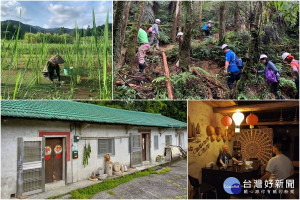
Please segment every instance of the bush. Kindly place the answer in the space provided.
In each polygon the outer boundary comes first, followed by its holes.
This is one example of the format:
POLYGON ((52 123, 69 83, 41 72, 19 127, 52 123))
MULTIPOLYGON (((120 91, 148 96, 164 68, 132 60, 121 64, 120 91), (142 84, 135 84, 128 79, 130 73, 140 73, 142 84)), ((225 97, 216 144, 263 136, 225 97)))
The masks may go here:
POLYGON ((280 80, 280 84, 279 85, 281 89, 282 92, 287 96, 291 98, 295 98, 295 97, 297 93, 297 89, 295 84, 293 80, 290 80, 285 78, 281 78, 280 80))
POLYGON ((35 34, 31 33, 26 33, 24 38, 26 43, 40 43, 44 42, 51 43, 57 43, 64 44, 65 42, 68 43, 72 43, 73 41, 73 36, 72 38, 69 34, 57 35, 59 34, 41 33, 40 32, 35 34))

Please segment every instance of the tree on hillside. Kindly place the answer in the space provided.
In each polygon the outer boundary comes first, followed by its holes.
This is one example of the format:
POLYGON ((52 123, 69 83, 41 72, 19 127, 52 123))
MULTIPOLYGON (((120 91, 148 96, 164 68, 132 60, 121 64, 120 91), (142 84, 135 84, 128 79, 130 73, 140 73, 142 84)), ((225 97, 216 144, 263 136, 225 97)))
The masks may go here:
POLYGON ((240 21, 240 10, 239 3, 240 2, 236 1, 233 3, 235 4, 234 11, 234 27, 236 32, 240 31, 240 26, 241 28, 240 21))
POLYGON ((177 33, 177 29, 178 19, 180 11, 180 0, 177 0, 176 5, 176 6, 174 14, 172 29, 172 41, 175 42, 177 33))
MULTIPOLYGON (((113 63, 114 67, 114 72, 116 72, 117 69, 119 65, 119 63, 121 59, 121 50, 122 46, 121 41, 121 34, 123 22, 124 4, 126 3, 123 1, 118 1, 117 1, 115 6, 114 4, 115 9, 114 10, 114 20, 113 25, 114 23, 113 30, 113 50, 114 48, 113 55, 114 59, 113 63)), ((115 76, 116 73, 114 73, 115 76)))
POLYGON ((191 61, 191 57, 190 52, 191 47, 192 29, 193 20, 192 3, 194 2, 188 1, 184 1, 183 4, 186 10, 187 15, 186 13, 185 25, 184 34, 180 58, 180 62, 179 65, 182 71, 185 72, 189 71, 189 66, 191 61))
POLYGON ((137 37, 140 26, 142 21, 145 4, 145 1, 139 1, 138 3, 138 7, 137 11, 135 15, 134 21, 132 25, 131 30, 129 34, 129 38, 128 38, 130 42, 128 44, 125 57, 125 62, 128 64, 132 65, 135 57, 137 46, 137 37))
POLYGON ((58 33, 60 35, 62 35, 66 33, 66 29, 64 27, 60 27, 58 33))
POLYGON ((250 36, 248 50, 247 54, 249 59, 249 60, 246 67, 244 67, 241 79, 238 82, 235 93, 237 95, 240 91, 244 89, 249 79, 249 74, 251 74, 254 66, 254 63, 259 63, 259 58, 260 52, 259 48, 260 42, 260 28, 261 30, 260 24, 260 20, 262 15, 263 7, 263 3, 260 1, 252 1, 254 2, 249 2, 249 15, 248 17, 250 29, 250 36))
POLYGON ((222 2, 220 2, 219 15, 219 45, 221 45, 225 43, 225 36, 226 20, 226 2, 224 1, 222 2))
POLYGON ((89 25, 88 26, 85 32, 85 36, 92 36, 92 30, 89 25))

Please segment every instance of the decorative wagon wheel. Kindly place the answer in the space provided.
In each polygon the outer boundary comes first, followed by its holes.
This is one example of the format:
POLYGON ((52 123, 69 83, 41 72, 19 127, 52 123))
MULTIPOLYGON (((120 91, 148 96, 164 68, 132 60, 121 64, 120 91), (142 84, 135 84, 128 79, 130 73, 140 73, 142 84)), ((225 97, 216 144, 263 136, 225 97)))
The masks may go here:
POLYGON ((252 132, 252 136, 250 130, 244 130, 239 137, 238 141, 241 142, 241 152, 243 156, 244 159, 257 158, 261 161, 263 165, 267 164, 268 160, 272 157, 272 138, 273 132, 272 134, 272 129, 254 129, 252 132))

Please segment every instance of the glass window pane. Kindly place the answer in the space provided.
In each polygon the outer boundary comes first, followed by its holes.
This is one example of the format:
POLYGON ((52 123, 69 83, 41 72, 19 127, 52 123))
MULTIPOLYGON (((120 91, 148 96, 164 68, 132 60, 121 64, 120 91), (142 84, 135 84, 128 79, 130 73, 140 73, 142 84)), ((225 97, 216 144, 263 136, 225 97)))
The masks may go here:
POLYGON ((158 143, 158 136, 156 136, 158 135, 154 136, 154 149, 157 150, 159 148, 158 143))

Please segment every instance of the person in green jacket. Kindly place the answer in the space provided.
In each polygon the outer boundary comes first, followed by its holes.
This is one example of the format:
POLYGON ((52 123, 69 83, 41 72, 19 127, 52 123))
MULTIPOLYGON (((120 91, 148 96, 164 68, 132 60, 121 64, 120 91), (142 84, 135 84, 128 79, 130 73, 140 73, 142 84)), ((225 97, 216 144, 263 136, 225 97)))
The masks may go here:
POLYGON ((143 26, 141 26, 138 33, 138 41, 140 45, 139 49, 137 55, 138 53, 139 69, 139 73, 143 73, 144 69, 147 65, 145 58, 147 52, 148 50, 149 52, 150 46, 148 38, 147 32, 141 28, 143 26))

